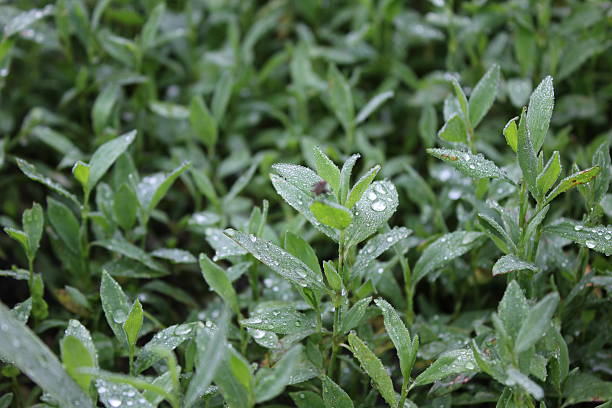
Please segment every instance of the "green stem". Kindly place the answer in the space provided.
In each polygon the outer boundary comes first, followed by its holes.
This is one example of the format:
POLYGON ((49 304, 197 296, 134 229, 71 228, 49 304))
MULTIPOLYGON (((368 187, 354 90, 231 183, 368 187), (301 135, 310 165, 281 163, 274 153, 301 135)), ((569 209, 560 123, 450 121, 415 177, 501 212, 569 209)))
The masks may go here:
POLYGON ((338 350, 338 332, 340 324, 340 306, 335 308, 334 315, 333 329, 332 340, 332 352, 329 363, 328 368, 328 377, 333 379, 335 368, 335 364, 337 356, 338 350))
POLYGON ((402 408, 404 405, 407 398, 408 392, 408 387, 410 380, 409 378, 403 378, 403 383, 401 388, 400 399, 398 404, 398 408, 402 408))

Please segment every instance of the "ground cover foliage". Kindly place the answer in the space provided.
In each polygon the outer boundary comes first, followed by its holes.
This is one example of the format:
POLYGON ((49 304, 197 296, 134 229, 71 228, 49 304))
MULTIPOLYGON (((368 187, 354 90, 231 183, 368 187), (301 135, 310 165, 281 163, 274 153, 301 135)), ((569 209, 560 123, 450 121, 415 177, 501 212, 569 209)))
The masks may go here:
POLYGON ((44 1, 0 2, 0 221, 5 232, 0 238, 0 407, 296 407, 300 408, 403 407, 610 407, 612 397, 611 308, 612 196, 609 192, 612 78, 612 3, 605 1, 360 1, 286 0, 98 1, 72 0, 44 1))

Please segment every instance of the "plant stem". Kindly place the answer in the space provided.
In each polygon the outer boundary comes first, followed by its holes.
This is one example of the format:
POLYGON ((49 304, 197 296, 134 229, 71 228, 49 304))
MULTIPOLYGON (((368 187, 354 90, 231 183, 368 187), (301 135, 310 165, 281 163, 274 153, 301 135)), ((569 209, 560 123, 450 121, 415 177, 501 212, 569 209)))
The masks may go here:
POLYGON ((407 398, 408 390, 408 385, 410 381, 410 378, 403 378, 403 383, 401 388, 400 399, 398 404, 398 408, 402 408, 404 405, 407 398))

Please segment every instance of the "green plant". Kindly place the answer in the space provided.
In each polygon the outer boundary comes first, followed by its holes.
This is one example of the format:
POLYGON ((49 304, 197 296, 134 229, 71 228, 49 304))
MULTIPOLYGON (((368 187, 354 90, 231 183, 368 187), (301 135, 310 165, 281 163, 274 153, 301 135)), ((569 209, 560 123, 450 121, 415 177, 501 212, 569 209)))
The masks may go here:
POLYGON ((165 0, 124 2, 73 0, 39 2, 0 3, 0 223, 6 233, 0 235, 0 408, 49 407, 315 407, 610 407, 611 277, 610 271, 612 199, 610 192, 610 3, 605 1, 407 2, 280 0, 272 2, 165 0))

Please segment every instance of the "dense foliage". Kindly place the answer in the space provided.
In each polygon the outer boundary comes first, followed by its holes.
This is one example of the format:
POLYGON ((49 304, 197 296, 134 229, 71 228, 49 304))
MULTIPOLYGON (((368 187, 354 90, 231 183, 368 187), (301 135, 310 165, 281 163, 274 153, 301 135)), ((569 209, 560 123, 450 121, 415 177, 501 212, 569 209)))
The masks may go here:
POLYGON ((6 234, 0 236, 0 407, 291 407, 305 408, 494 406, 501 407, 612 406, 612 263, 612 196, 609 192, 612 101, 612 2, 571 0, 449 1, 205 0, 158 1, 25 0, 0 4, 0 221, 6 234))

